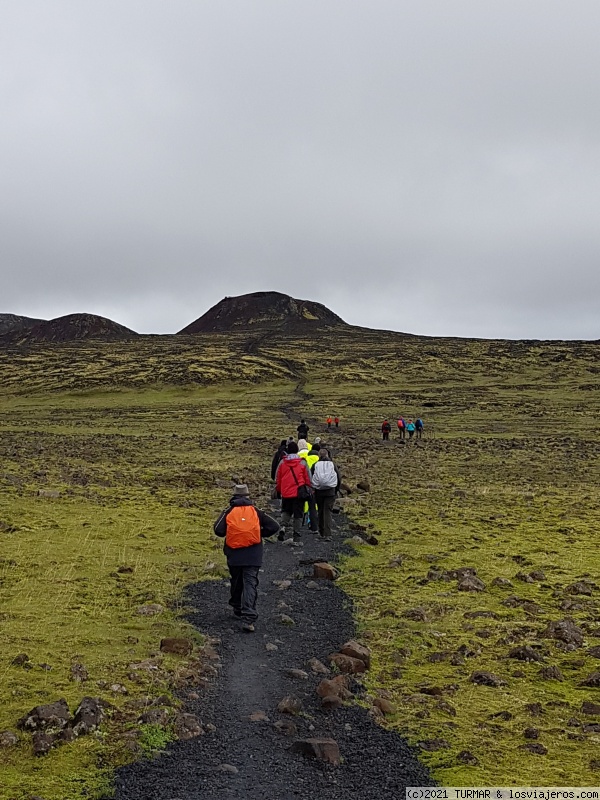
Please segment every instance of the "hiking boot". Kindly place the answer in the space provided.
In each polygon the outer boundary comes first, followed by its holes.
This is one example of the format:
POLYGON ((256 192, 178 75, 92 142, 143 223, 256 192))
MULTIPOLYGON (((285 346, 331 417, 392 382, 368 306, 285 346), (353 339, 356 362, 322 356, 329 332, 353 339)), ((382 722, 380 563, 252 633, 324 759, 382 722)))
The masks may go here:
POLYGON ((282 527, 277 537, 277 540, 281 542, 283 542, 285 538, 285 528, 282 527))
POLYGON ((255 627, 253 623, 249 622, 243 622, 241 627, 243 632, 250 633, 255 631, 255 627))

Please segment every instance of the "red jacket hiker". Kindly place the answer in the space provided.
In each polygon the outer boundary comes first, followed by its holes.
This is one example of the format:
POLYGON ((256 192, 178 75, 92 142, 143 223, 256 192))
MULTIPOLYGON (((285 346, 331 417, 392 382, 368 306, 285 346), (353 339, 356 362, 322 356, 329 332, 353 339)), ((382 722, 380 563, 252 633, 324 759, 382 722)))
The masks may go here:
POLYGON ((311 478, 305 460, 300 458, 295 454, 284 456, 277 469, 276 478, 276 489, 282 498, 297 498, 299 486, 306 485, 311 487, 311 478))

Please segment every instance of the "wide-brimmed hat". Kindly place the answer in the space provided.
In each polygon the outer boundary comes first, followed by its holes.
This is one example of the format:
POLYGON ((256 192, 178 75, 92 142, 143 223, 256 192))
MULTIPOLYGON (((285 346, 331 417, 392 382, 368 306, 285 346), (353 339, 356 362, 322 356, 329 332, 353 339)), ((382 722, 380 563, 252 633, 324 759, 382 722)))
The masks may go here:
POLYGON ((250 494, 248 486, 245 484, 239 484, 234 486, 233 492, 233 496, 249 496, 250 494))

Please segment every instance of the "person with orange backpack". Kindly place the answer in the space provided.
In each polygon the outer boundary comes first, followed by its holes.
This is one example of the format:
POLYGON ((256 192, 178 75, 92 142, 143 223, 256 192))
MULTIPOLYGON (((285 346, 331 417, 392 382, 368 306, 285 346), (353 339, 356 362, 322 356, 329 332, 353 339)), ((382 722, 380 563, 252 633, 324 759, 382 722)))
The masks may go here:
POLYGON ((397 421, 397 425, 399 433, 399 435, 401 439, 405 439, 406 429, 406 423, 403 417, 401 416, 400 416, 397 421))
POLYGON ((258 593, 258 578, 263 559, 263 538, 273 536, 279 532, 279 525, 276 520, 255 507, 250 499, 248 486, 245 484, 235 485, 229 508, 223 511, 214 525, 214 531, 217 536, 225 539, 224 550, 230 574, 230 594, 229 605, 233 607, 234 616, 241 619, 243 632, 253 632, 258 615, 256 608, 258 593))

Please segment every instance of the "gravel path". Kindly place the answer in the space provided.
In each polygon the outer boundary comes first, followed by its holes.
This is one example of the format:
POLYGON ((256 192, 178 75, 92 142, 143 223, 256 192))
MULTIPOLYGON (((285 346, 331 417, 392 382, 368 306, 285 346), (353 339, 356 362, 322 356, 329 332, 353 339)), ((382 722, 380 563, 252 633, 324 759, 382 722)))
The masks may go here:
POLYGON ((201 632, 221 639, 222 671, 214 686, 197 701, 186 703, 186 710, 196 714, 204 724, 212 723, 217 730, 186 742, 173 743, 165 753, 150 761, 142 761, 118 771, 116 782, 116 800, 218 800, 235 797, 241 800, 312 800, 316 797, 350 800, 397 800, 404 797, 404 786, 433 784, 430 776, 403 739, 377 725, 363 708, 350 704, 330 713, 322 710, 315 689, 322 677, 306 667, 307 661, 315 657, 326 663, 327 656, 355 635, 350 600, 330 581, 312 582, 312 567, 299 562, 314 559, 333 560, 347 534, 341 531, 328 543, 305 531, 301 547, 267 542, 259 596, 260 617, 254 634, 241 633, 227 605, 228 589, 226 582, 207 581, 190 587, 189 602, 197 609, 191 619, 201 632), (343 760, 341 767, 331 767, 288 751, 295 739, 325 736, 337 740, 343 760), (303 712, 295 717, 277 712, 278 701, 290 693, 303 701, 303 712), (281 733, 273 723, 285 719, 295 722, 297 734, 290 736, 281 733), (285 671, 291 668, 307 670, 308 680, 291 677, 285 671), (256 711, 264 712, 269 721, 251 722, 248 717, 256 711), (290 579, 291 586, 281 589, 273 582, 290 579), (281 623, 282 613, 294 619, 294 625, 281 623), (266 649, 266 644, 276 645, 277 649, 266 649))

